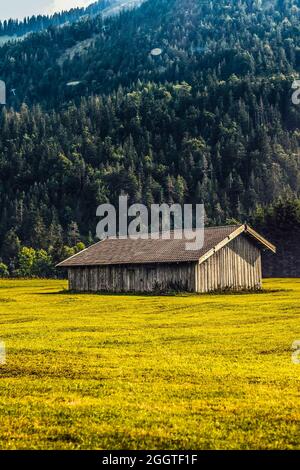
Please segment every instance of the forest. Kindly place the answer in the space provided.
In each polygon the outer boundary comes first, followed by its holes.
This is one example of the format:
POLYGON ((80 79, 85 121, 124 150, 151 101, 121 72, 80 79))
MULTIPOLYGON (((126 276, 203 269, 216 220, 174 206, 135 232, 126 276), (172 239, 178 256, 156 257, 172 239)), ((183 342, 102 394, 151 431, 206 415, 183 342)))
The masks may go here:
POLYGON ((77 7, 67 11, 58 12, 51 15, 40 15, 27 17, 20 21, 20 20, 11 18, 11 19, 0 21, 0 36, 17 37, 21 37, 34 32, 39 32, 44 30, 51 26, 54 27, 65 25, 67 23, 72 24, 87 15, 89 16, 98 14, 115 3, 117 0, 101 0, 96 2, 95 2, 85 8, 81 8, 77 7))
POLYGON ((0 49, 0 78, 7 83, 7 106, 0 111, 0 250, 2 274, 49 276, 54 274, 54 263, 95 241, 96 209, 102 202, 116 203, 121 192, 129 195, 131 202, 205 203, 208 224, 213 225, 248 221, 270 236, 284 237, 288 227, 300 232, 299 181, 300 106, 292 103, 292 83, 299 77, 300 57, 300 1, 285 0, 266 2, 245 0, 235 1, 203 2, 192 0, 148 0, 138 8, 107 18, 95 15, 61 27, 52 24, 46 31, 30 34, 22 41, 5 43, 0 49), (159 55, 152 55, 153 48, 159 48, 159 55))

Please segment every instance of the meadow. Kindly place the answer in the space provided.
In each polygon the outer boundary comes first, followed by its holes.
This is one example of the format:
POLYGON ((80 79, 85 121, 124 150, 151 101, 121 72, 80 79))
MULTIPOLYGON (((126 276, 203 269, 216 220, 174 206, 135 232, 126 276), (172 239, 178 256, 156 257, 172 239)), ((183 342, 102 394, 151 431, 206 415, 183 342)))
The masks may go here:
POLYGON ((264 281, 265 293, 232 295, 123 296, 70 294, 65 281, 23 280, 0 280, 0 340, 6 343, 7 363, 0 366, 0 449, 300 449, 300 366, 291 362, 291 344, 300 338, 300 279, 290 280, 275 279, 264 281))

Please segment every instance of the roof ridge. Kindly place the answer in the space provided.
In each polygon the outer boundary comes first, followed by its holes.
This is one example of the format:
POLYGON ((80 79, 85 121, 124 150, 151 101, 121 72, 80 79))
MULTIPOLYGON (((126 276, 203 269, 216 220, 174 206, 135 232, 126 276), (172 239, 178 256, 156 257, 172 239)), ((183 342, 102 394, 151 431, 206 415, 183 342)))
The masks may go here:
MULTIPOLYGON (((106 238, 109 239, 126 239, 130 238, 134 239, 136 237, 140 239, 141 239, 141 234, 148 235, 152 235, 168 233, 170 232, 171 234, 178 231, 193 231, 202 230, 202 228, 197 228, 193 227, 191 228, 173 229, 155 232, 144 232, 138 233, 134 235, 129 236, 127 235, 119 235, 108 237, 106 238)), ((220 229, 237 228, 241 227, 246 224, 239 224, 224 225, 216 226, 209 226, 204 227, 204 230, 220 229)))

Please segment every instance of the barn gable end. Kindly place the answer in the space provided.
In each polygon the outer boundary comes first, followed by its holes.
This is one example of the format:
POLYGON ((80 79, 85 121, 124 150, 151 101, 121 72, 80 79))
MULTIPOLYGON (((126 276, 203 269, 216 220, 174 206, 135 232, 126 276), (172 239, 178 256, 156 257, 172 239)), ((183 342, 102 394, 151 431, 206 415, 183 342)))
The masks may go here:
POLYGON ((197 266, 196 291, 202 293, 206 292, 231 289, 236 290, 244 289, 249 290, 260 289, 262 284, 261 251, 257 245, 248 237, 244 233, 235 238, 214 254, 197 266))

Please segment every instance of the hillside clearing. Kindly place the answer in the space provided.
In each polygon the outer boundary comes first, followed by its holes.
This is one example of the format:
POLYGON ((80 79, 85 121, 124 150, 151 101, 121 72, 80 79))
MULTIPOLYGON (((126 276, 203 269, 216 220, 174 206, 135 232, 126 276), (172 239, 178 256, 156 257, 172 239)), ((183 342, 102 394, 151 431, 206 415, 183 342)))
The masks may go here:
POLYGON ((0 281, 0 340, 6 343, 7 363, 0 367, 0 449, 280 449, 300 449, 299 421, 300 417, 299 389, 300 385, 300 366, 291 363, 291 344, 300 338, 300 279, 292 280, 268 280, 263 284, 267 292, 262 294, 157 297, 145 296, 77 295, 61 291, 67 287, 66 281, 20 280, 0 281))

